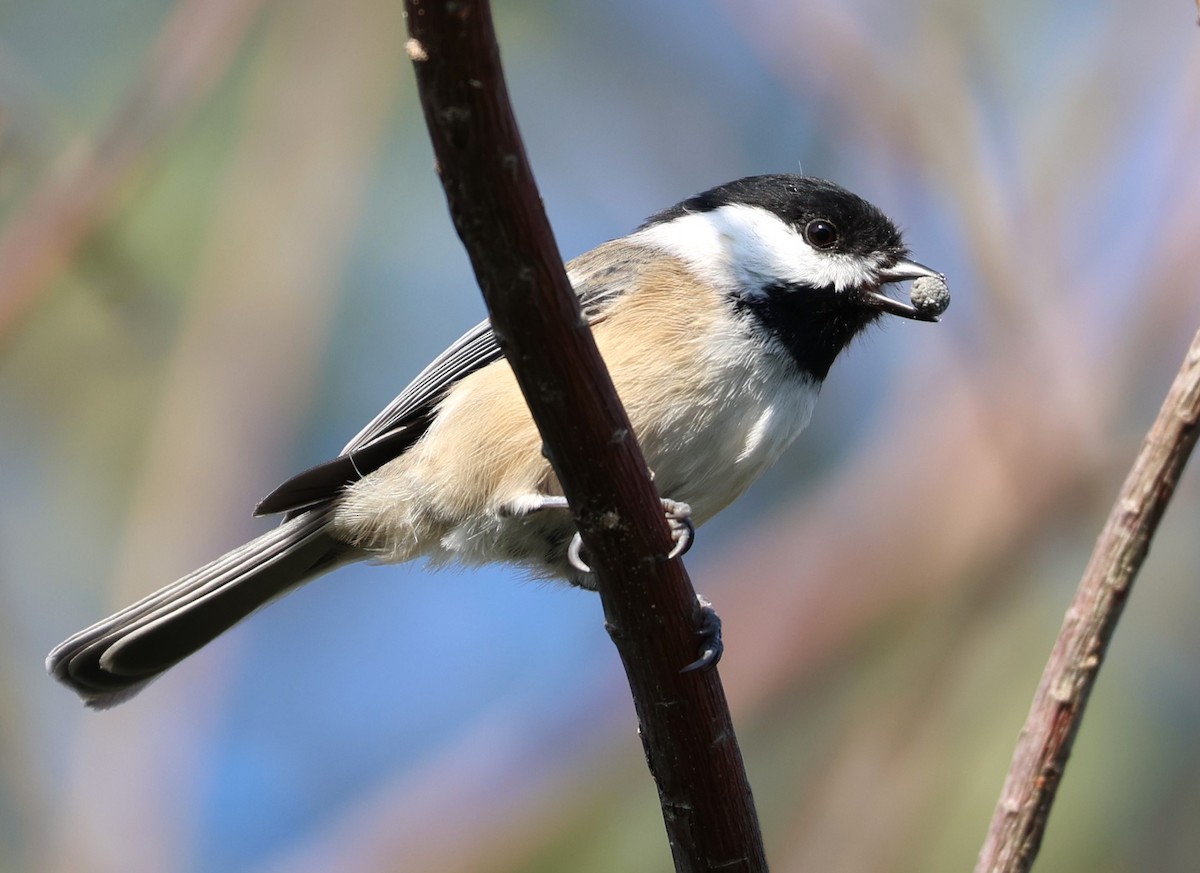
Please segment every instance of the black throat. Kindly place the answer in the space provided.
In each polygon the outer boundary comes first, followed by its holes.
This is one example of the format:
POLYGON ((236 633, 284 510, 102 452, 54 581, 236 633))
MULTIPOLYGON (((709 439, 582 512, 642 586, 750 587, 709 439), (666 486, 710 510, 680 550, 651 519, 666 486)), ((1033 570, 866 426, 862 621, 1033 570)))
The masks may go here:
POLYGON ((745 317, 754 318, 787 350, 800 372, 819 382, 824 380, 834 360, 853 338, 878 318, 880 313, 869 306, 848 299, 831 288, 781 285, 765 286, 758 294, 735 299, 735 309, 745 317))

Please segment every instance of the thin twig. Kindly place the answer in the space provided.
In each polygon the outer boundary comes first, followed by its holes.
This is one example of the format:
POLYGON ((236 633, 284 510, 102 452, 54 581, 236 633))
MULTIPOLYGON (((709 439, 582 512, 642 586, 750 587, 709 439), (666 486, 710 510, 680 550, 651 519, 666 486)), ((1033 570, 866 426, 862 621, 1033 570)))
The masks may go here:
POLYGON ((1198 333, 1109 515, 1057 639, 1020 738, 975 873, 1022 873, 1031 869, 1041 843, 1050 810, 1094 682, 1137 572, 1149 551, 1149 545, 1200 432, 1200 337, 1198 333))
POLYGON ((597 576, 605 617, 629 678, 649 766, 657 784, 677 871, 764 871, 766 864, 751 794, 717 672, 680 674, 680 668, 695 658, 696 596, 679 561, 664 560, 672 544, 644 460, 569 283, 536 188, 507 94, 488 3, 483 0, 406 0, 410 55, 452 217, 470 256, 495 329, 526 398, 578 524, 597 576))

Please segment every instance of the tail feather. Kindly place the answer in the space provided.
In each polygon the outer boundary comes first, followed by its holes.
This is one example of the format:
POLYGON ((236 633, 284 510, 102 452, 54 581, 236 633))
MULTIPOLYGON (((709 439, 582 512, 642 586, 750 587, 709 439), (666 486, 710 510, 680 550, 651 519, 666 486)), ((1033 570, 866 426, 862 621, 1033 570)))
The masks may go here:
POLYGON ((145 684, 275 598, 343 562, 346 548, 327 533, 327 513, 313 510, 296 517, 123 610, 70 637, 54 649, 47 658, 47 669, 53 676, 79 694, 90 707, 106 708, 133 696, 145 684))

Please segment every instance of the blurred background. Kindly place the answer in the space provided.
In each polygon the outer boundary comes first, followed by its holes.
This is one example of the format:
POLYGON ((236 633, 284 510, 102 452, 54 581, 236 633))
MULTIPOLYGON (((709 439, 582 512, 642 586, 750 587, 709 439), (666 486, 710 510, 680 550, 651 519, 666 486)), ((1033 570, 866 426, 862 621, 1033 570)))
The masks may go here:
MULTIPOLYGON (((310 871, 668 871, 670 858, 622 672, 593 594, 529 583, 508 569, 431 573, 419 566, 346 568, 261 613, 117 710, 91 713, 42 673, 43 656, 61 638, 267 528, 251 507, 287 475, 334 454, 429 359, 484 314, 466 259, 448 220, 403 48, 405 29, 397 0, 13 0, 0 6, 0 718, 0 871, 303 873, 310 871)), ((972 3, 949 0, 857 0, 851 3, 507 0, 495 8, 514 103, 564 257, 629 231, 651 212, 743 174, 800 170, 836 180, 877 203, 901 223, 916 257, 948 274, 955 301, 939 326, 893 321, 860 341, 834 366, 812 426, 771 476, 701 534, 687 567, 725 619, 727 654, 721 665, 775 871, 964 871, 972 867, 1043 663, 1107 509, 1200 320, 1200 35, 1191 3, 972 3)), ((1172 505, 1112 647, 1058 799, 1038 870, 1193 871, 1200 852, 1200 536, 1200 476, 1192 468, 1172 505)))

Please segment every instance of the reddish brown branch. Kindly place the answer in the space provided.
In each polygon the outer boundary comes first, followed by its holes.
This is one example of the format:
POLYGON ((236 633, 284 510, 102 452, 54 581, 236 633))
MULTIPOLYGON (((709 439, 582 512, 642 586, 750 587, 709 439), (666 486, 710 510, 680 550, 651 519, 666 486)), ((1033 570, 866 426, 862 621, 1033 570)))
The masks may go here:
POLYGON ((757 871, 766 869, 759 828, 724 694, 716 672, 680 674, 680 668, 696 657, 696 597, 680 562, 663 559, 672 544, 645 463, 569 283, 538 194, 508 98, 487 2, 480 0, 407 0, 408 48, 452 217, 470 256, 495 329, 525 395, 581 531, 598 579, 606 620, 630 681, 647 760, 657 785, 677 871, 757 871))
POLYGON ((1067 615, 1038 688, 976 868, 976 873, 1019 873, 1031 869, 1045 830, 1047 819, 1093 684, 1134 579, 1149 549, 1150 542, 1200 432, 1200 337, 1198 333, 1109 515, 1067 615))

